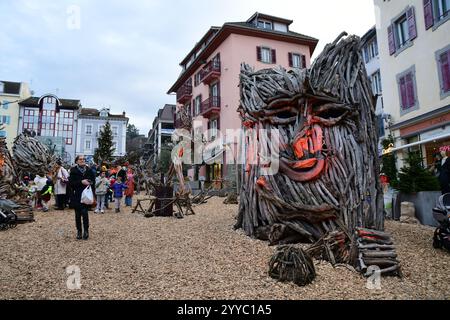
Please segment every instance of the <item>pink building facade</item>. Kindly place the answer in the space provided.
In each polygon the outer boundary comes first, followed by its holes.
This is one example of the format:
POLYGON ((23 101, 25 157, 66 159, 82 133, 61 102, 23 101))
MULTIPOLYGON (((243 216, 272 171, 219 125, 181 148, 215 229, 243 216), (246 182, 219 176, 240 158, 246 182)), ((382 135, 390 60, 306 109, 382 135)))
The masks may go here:
MULTIPOLYGON (((237 111, 240 102, 239 79, 241 63, 246 63, 256 69, 272 68, 279 65, 287 69, 294 68, 304 68, 310 66, 310 60, 318 41, 314 38, 290 31, 289 27, 293 21, 262 14, 256 13, 247 22, 225 23, 222 28, 212 27, 181 63, 183 72, 168 93, 177 93, 177 110, 184 108, 189 110, 194 126, 193 131, 204 133, 209 129, 209 136, 204 137, 209 141, 215 138, 216 129, 221 131, 223 143, 237 144, 227 134, 227 129, 241 129, 241 121, 237 111)), ((230 166, 224 166, 221 162, 210 165, 198 165, 188 172, 191 178, 196 180, 204 177, 206 181, 218 184, 225 178, 233 179, 230 175, 234 176, 235 172, 231 173, 230 166)), ((182 124, 176 116, 175 123, 175 128, 181 128, 182 124)))

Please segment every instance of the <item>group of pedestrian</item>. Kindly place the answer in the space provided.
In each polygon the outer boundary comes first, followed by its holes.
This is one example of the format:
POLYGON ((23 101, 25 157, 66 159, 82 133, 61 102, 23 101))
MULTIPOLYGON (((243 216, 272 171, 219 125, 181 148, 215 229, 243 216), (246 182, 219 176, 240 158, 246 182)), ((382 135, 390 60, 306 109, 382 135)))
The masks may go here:
POLYGON ((30 202, 36 209, 48 212, 52 195, 54 195, 55 203, 55 210, 64 210, 68 207, 75 210, 75 217, 77 233, 77 239, 83 239, 87 240, 89 237, 89 211, 93 210, 95 214, 104 214, 106 210, 110 209, 109 205, 114 201, 116 213, 120 213, 122 200, 125 197, 124 205, 131 208, 135 187, 134 173, 127 162, 124 166, 113 167, 109 169, 104 165, 99 166, 94 164, 90 166, 86 164, 86 159, 84 155, 78 155, 75 160, 75 165, 68 170, 59 161, 52 172, 44 173, 37 175, 31 179, 31 174, 23 177, 24 184, 28 189, 30 202), (81 202, 83 191, 90 186, 95 200, 93 205, 87 205, 81 202))
POLYGON ((76 156, 76 165, 70 171, 69 180, 69 184, 73 190, 72 194, 71 203, 75 211, 77 234, 77 239, 89 239, 89 206, 80 202, 83 191, 90 186, 96 199, 95 214, 105 214, 105 209, 109 209, 109 205, 112 201, 112 197, 114 197, 115 207, 115 212, 120 213, 121 202, 125 195, 125 206, 132 206, 132 199, 134 192, 134 176, 131 168, 128 168, 128 163, 123 167, 112 168, 108 170, 105 166, 98 166, 94 165, 91 167, 87 166, 83 155, 76 156))

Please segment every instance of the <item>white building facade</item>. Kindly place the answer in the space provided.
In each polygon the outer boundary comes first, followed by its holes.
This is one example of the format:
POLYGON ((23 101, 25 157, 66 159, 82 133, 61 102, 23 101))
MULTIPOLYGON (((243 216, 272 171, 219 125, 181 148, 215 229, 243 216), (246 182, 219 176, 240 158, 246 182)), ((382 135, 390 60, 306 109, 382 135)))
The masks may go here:
POLYGON ((389 133, 395 137, 395 146, 393 150, 397 154, 399 167, 403 165, 402 159, 406 156, 408 151, 419 151, 425 159, 425 164, 429 165, 434 161, 433 156, 443 149, 450 149, 450 10, 450 0, 374 0, 376 15, 376 25, 380 59, 381 75, 381 80, 383 91, 384 112, 390 115, 389 133))
POLYGON ((92 162, 94 157, 95 151, 98 147, 98 139, 102 130, 108 121, 110 124, 113 135, 113 147, 115 148, 114 157, 121 157, 126 155, 126 137, 127 127, 129 120, 124 112, 120 115, 115 115, 110 113, 110 109, 104 108, 99 110, 91 108, 83 108, 80 112, 77 130, 77 136, 76 153, 85 155, 88 162, 92 162))

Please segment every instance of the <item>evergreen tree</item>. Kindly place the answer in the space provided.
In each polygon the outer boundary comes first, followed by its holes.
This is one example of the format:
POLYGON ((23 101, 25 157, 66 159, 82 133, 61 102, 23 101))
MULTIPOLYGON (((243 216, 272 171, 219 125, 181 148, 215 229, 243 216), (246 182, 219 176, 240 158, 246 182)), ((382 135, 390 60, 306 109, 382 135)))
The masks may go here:
POLYGON ((409 152, 406 161, 407 165, 403 167, 398 175, 399 176, 399 180, 397 189, 404 193, 414 193, 422 191, 440 191, 440 185, 438 179, 429 171, 424 168, 422 164, 422 158, 418 152, 409 152))
MULTIPOLYGON (((390 185, 394 188, 398 188, 398 176, 397 178, 398 171, 396 165, 396 158, 394 153, 390 152, 382 156, 382 165, 381 172, 389 178, 390 185)), ((394 146, 394 140, 391 134, 387 138, 382 141, 383 150, 386 150, 394 146)))
POLYGON ((106 124, 100 132, 98 139, 98 148, 95 150, 94 161, 99 164, 104 163, 109 163, 113 160, 113 156, 115 149, 113 146, 113 133, 109 121, 107 121, 106 124))

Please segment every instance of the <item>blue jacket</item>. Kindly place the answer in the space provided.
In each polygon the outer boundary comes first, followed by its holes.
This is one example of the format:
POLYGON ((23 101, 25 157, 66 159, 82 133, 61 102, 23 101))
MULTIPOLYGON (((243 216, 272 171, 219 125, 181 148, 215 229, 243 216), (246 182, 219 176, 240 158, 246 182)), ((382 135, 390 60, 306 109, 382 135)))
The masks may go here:
POLYGON ((117 198, 122 198, 123 196, 123 190, 128 188, 127 187, 126 184, 122 183, 120 183, 116 182, 112 187, 112 189, 114 193, 114 197, 117 198))

